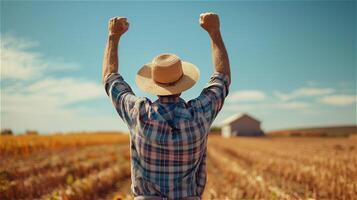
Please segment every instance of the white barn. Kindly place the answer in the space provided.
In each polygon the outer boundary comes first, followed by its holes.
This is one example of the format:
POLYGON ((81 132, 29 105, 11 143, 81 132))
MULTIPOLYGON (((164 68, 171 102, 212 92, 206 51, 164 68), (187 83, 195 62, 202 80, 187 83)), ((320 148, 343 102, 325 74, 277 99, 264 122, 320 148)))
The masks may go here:
POLYGON ((243 114, 237 114, 230 117, 223 121, 222 130, 222 136, 224 137, 237 136, 264 136, 264 133, 261 128, 261 122, 253 117, 245 113, 243 114))

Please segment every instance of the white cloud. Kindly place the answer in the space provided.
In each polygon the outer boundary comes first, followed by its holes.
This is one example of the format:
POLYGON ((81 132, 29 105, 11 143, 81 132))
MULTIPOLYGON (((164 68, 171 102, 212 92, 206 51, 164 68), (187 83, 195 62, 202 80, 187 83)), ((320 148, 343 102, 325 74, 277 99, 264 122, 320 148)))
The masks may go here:
POLYGON ((2 79, 18 79, 23 80, 31 78, 35 78, 39 76, 44 68, 46 68, 46 64, 40 61, 40 55, 36 53, 28 53, 25 49, 31 46, 25 45, 17 44, 16 40, 14 40, 5 38, 1 40, 1 73, 2 79))
POLYGON ((38 46, 38 42, 22 38, 19 38, 14 36, 10 34, 2 34, 1 37, 1 43, 2 47, 8 48, 21 49, 25 49, 34 47, 38 46))
POLYGON ((305 110, 305 108, 309 108, 311 106, 310 103, 306 102, 298 101, 291 101, 293 102, 288 102, 268 103, 266 103, 268 102, 251 104, 247 103, 242 103, 228 104, 224 105, 224 112, 242 112, 255 111, 260 110, 260 111, 264 110, 268 110, 272 111, 275 109, 294 110, 305 110))
POLYGON ((27 104, 28 108, 24 105, 20 107, 23 108, 9 111, 2 111, 1 128, 10 128, 17 132, 22 132, 27 129, 38 130, 42 133, 65 131, 80 131, 111 130, 122 130, 127 131, 125 126, 121 119, 113 112, 107 115, 101 114, 97 109, 85 107, 81 108, 62 109, 51 104, 51 101, 43 100, 39 102, 32 101, 27 104), (31 105, 33 108, 29 108, 31 105))
POLYGON ((331 96, 326 96, 321 98, 320 101, 321 102, 329 105, 344 106, 353 104, 357 102, 357 95, 329 95, 331 96))
POLYGON ((227 96, 227 102, 241 102, 246 101, 244 102, 253 101, 261 101, 265 99, 266 97, 265 93, 261 91, 257 90, 244 90, 240 91, 236 91, 227 96))
POLYGON ((63 70, 76 69, 80 66, 74 63, 63 62, 58 58, 52 58, 52 60, 45 59, 43 54, 36 52, 30 50, 38 45, 37 42, 15 37, 12 35, 6 34, 1 36, 1 78, 3 79, 26 80, 39 78, 45 73, 45 69, 53 71, 54 70, 63 70))
POLYGON ((259 104, 242 104, 238 103, 236 104, 225 104, 223 108, 224 110, 222 111, 227 112, 241 112, 249 110, 253 110, 258 108, 260 107, 259 104))
POLYGON ((48 78, 37 82, 31 85, 27 88, 29 93, 39 96, 55 97, 61 100, 62 103, 71 103, 84 100, 100 97, 105 95, 103 88, 100 84, 90 81, 81 80, 77 80, 73 78, 64 78, 60 79, 48 78))
POLYGON ((294 93, 298 96, 318 96, 332 93, 333 91, 334 93, 334 90, 330 88, 301 88, 299 89, 294 93))
POLYGON ((274 105, 278 108, 280 108, 290 110, 299 110, 307 108, 310 106, 309 103, 305 102, 281 102, 283 103, 276 104, 274 105))
POLYGON ((23 131, 27 129, 33 129, 47 132, 85 130, 93 130, 108 129, 113 130, 126 128, 115 115, 110 115, 106 116, 93 107, 84 106, 81 102, 89 100, 102 100, 108 102, 108 109, 110 106, 110 101, 105 98, 105 93, 101 86, 95 84, 89 81, 77 81, 67 78, 65 79, 49 79, 37 82, 31 85, 18 87, 8 88, 1 92, 1 113, 2 117, 1 122, 1 127, 11 128, 17 131, 23 131), (68 107, 73 103, 78 103, 78 105, 68 107), (56 86, 53 81, 58 81, 56 86))
POLYGON ((22 131, 26 129, 33 129, 47 131, 76 130, 110 129, 114 130, 123 125, 114 115, 106 116, 100 113, 94 108, 81 103, 90 100, 96 100, 101 99, 108 102, 108 109, 110 112, 110 101, 105 99, 106 95, 101 83, 79 78, 63 77, 54 77, 49 74, 55 70, 71 70, 78 67, 79 65, 62 61, 57 61, 61 59, 46 58, 43 54, 30 50, 39 43, 8 35, 4 35, 1 40, 1 128, 11 128, 18 131, 22 131))
POLYGON ((285 101, 286 101, 302 97, 313 97, 331 94, 332 93, 334 92, 334 89, 330 88, 315 88, 312 87, 308 88, 300 88, 290 93, 284 93, 277 91, 276 90, 275 94, 280 100, 285 101))
POLYGON ((22 110, 44 110, 49 111, 54 108, 82 101, 94 99, 105 96, 105 92, 99 84, 94 83, 90 81, 78 80, 71 78, 56 79, 52 78, 49 78, 44 80, 40 80, 28 86, 24 85, 19 85, 9 88, 5 88, 2 92, 3 97, 2 102, 5 105, 3 110, 7 110, 8 112, 11 107, 11 111, 22 110))

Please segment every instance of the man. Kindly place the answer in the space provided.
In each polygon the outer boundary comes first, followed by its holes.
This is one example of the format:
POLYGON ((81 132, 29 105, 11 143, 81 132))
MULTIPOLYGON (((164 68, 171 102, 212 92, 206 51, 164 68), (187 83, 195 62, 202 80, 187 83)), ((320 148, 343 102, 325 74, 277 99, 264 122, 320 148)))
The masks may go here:
POLYGON ((180 94, 194 85, 199 76, 199 71, 193 64, 183 61, 176 55, 167 53, 156 56, 151 63, 146 64, 137 72, 136 82, 140 89, 158 96, 158 101, 152 102, 147 98, 136 97, 129 85, 124 81, 122 76, 118 73, 118 44, 122 35, 128 30, 129 25, 126 18, 120 17, 109 19, 109 34, 103 62, 103 79, 106 91, 120 116, 127 125, 130 131, 131 164, 132 180, 132 191, 136 200, 149 200, 172 199, 197 200, 201 198, 206 182, 206 155, 207 137, 211 124, 222 107, 224 100, 227 95, 230 82, 230 69, 228 57, 220 32, 219 15, 212 13, 202 13, 199 18, 200 24, 208 33, 211 39, 214 72, 210 81, 198 97, 187 102, 180 98, 180 94))

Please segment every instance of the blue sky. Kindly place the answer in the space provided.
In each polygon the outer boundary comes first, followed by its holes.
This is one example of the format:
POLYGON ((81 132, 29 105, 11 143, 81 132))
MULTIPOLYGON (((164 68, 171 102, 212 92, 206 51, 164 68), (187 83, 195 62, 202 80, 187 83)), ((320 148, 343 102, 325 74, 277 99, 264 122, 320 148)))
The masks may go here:
POLYGON ((183 98, 187 100, 197 97, 212 73, 210 46, 208 35, 201 29, 198 23, 199 14, 206 11, 212 11, 218 13, 221 19, 221 31, 229 54, 232 73, 232 82, 229 95, 222 111, 214 122, 217 126, 226 118, 237 113, 247 112, 260 119, 265 130, 272 130, 284 128, 346 124, 356 124, 356 10, 357 6, 355 1, 305 1, 173 2, 21 2, 1 1, 1 128, 10 128, 19 132, 29 129, 34 129, 44 132, 88 130, 127 130, 106 97, 101 84, 101 67, 106 39, 108 19, 114 16, 126 16, 130 23, 130 30, 121 38, 119 54, 121 73, 137 95, 156 98, 140 91, 133 81, 137 70, 159 53, 168 52, 177 53, 182 59, 196 64, 201 72, 201 78, 193 88, 183 94, 183 98))

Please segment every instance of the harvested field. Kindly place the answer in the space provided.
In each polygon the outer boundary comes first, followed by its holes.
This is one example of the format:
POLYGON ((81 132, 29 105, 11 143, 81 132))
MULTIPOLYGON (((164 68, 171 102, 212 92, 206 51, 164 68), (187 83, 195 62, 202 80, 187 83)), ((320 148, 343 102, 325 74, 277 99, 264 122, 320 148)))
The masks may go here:
MULTIPOLYGON (((287 137, 241 138, 224 138, 216 135, 209 138, 207 167, 208 179, 203 199, 354 199, 357 195, 357 137, 331 138, 309 137, 301 137, 295 138, 287 137)), ((130 190, 130 158, 128 136, 120 134, 81 134, 61 136, 57 141, 52 138, 55 136, 30 136, 28 140, 23 136, 8 136, 0 138, 1 149, 0 172, 0 199, 133 199, 130 190)))

